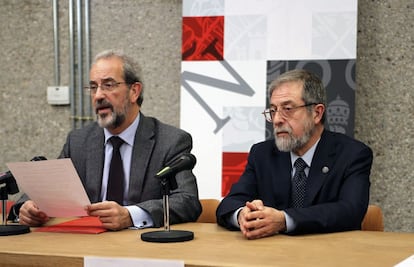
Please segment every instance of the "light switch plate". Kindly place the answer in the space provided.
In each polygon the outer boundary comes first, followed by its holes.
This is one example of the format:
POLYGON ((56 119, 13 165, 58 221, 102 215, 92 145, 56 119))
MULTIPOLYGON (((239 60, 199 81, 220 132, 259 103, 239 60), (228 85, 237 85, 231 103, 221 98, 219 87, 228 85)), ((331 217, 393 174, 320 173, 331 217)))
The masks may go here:
POLYGON ((70 100, 69 87, 67 86, 50 86, 48 87, 47 88, 47 100, 50 105, 66 105, 70 104, 70 100))

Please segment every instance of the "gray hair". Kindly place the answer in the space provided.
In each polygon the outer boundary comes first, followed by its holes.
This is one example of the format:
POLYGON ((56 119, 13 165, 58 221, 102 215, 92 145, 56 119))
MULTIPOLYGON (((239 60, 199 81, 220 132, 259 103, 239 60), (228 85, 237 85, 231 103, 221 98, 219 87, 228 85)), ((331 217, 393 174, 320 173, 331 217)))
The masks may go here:
MULTIPOLYGON (((326 107, 326 90, 320 78, 316 75, 306 70, 300 69, 295 69, 282 74, 272 81, 268 88, 269 96, 271 98, 273 91, 277 89, 281 84, 288 82, 302 82, 303 85, 302 98, 305 104, 315 103, 322 104, 326 107)), ((326 122, 325 121, 325 111, 321 119, 322 123, 326 122)), ((308 107, 308 110, 311 110, 311 107, 308 107)))
POLYGON ((131 85, 137 82, 142 84, 142 89, 140 94, 137 100, 137 104, 141 107, 143 100, 143 91, 144 93, 143 87, 141 71, 140 67, 133 59, 126 55, 122 51, 114 50, 106 50, 96 55, 92 64, 95 64, 98 60, 103 59, 108 59, 114 57, 121 59, 123 63, 123 73, 124 79, 127 84, 131 85))

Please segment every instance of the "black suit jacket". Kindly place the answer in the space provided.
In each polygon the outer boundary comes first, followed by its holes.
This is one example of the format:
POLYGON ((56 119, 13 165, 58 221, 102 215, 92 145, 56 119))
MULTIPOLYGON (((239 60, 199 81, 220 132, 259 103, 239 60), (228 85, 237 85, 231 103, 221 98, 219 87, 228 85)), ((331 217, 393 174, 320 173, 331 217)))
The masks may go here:
POLYGON ((325 130, 316 148, 309 171, 304 208, 290 208, 291 176, 292 168, 289 152, 281 152, 277 148, 273 139, 256 144, 251 148, 245 170, 238 182, 233 185, 229 194, 221 202, 216 213, 219 224, 230 229, 234 229, 228 222, 228 217, 237 209, 244 206, 246 201, 257 199, 263 200, 264 205, 285 211, 296 222, 296 228, 291 234, 326 232, 333 232, 360 229, 362 220, 366 212, 369 201, 370 173, 373 158, 372 151, 369 147, 358 141, 340 133, 335 133, 325 130), (327 172, 322 171, 326 167, 330 170, 327 172))

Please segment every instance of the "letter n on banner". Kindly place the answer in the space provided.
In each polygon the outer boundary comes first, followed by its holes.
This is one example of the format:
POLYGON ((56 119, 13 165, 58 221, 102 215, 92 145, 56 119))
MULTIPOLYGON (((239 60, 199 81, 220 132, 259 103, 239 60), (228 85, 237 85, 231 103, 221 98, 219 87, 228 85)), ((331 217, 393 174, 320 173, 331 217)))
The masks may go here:
POLYGON ((244 169, 249 148, 255 142, 264 138, 265 125, 260 113, 265 105, 264 93, 258 95, 253 88, 265 88, 265 61, 259 63, 260 68, 255 67, 254 63, 247 61, 229 61, 225 59, 224 43, 225 23, 225 16, 183 16, 183 23, 181 93, 181 127, 191 133, 194 143, 193 153, 197 156, 197 164, 194 170, 196 175, 201 198, 210 197, 218 198, 225 195, 233 183, 238 180, 244 169))

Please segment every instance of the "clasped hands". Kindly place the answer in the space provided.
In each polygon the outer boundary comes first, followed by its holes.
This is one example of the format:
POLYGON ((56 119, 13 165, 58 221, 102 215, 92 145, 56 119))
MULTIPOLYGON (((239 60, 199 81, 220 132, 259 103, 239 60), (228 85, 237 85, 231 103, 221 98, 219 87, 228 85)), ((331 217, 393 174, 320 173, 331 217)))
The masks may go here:
POLYGON ((255 200, 251 202, 246 202, 246 204, 238 214, 238 221, 242 234, 248 239, 256 239, 265 237, 273 235, 286 230, 286 226, 285 215, 282 211, 269 207, 265 206, 261 200, 255 200))
MULTIPOLYGON (((98 217, 102 223, 103 227, 110 230, 120 230, 132 226, 132 221, 129 213, 126 208, 119 205, 113 201, 104 201, 86 206, 85 209, 88 215, 98 217)), ((23 225, 31 226, 33 227, 42 225, 49 221, 49 216, 44 212, 39 209, 35 202, 29 200, 24 203, 20 209, 19 216, 19 223, 23 225)))

